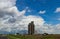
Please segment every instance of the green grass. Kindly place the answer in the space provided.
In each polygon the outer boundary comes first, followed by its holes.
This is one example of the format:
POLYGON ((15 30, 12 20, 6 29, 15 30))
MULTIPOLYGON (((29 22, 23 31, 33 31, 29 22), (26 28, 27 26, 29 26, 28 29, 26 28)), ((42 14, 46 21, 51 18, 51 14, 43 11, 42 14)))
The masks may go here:
POLYGON ((55 38, 59 39, 55 36, 51 35, 44 36, 36 35, 8 35, 6 36, 10 39, 57 39, 55 38))

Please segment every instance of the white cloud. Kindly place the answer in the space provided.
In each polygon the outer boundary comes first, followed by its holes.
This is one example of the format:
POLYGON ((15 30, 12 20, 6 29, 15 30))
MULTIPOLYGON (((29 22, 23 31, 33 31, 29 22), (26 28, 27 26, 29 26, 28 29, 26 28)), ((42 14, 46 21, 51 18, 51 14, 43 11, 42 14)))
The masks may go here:
POLYGON ((12 7, 4 10, 9 13, 13 13, 17 15, 17 16, 24 15, 26 11, 27 10, 24 10, 20 12, 17 8, 18 7, 14 6, 12 7))
POLYGON ((31 12, 32 11, 28 8, 30 7, 26 7, 27 12, 31 12))
MULTIPOLYGON (((43 21, 42 17, 34 16, 29 15, 31 16, 24 16, 24 15, 26 11, 26 9, 22 10, 24 11, 19 11, 15 5, 16 1, 16 0, 11 1, 13 0, 0 0, 0 5, 2 5, 2 7, 0 7, 0 30, 10 32, 13 31, 17 31, 18 33, 18 31, 26 29, 27 31, 27 26, 29 22, 34 21, 35 21, 36 26, 38 25, 43 25, 44 23, 44 19, 43 21), (2 30, 2 29, 3 29, 4 30, 2 30)), ((37 27, 38 28, 40 26, 37 27)))
POLYGON ((47 11, 43 10, 45 11, 39 11, 40 14, 43 14, 47 11))
POLYGON ((0 6, 1 4, 0 9, 3 8, 8 8, 14 6, 16 4, 16 0, 0 0, 0 6))
POLYGON ((60 20, 60 18, 57 19, 60 20))
POLYGON ((28 12, 31 12, 31 10, 28 10, 28 12))
POLYGON ((56 13, 60 12, 60 7, 56 8, 56 12, 55 10, 56 13))
MULTIPOLYGON (((1 4, 0 9, 0 30, 4 31, 11 32, 13 30, 14 30, 18 29, 18 24, 15 24, 16 19, 18 18, 19 19, 18 17, 20 17, 24 15, 26 11, 27 10, 19 11, 15 5, 16 4, 16 0, 0 0, 0 6, 1 4), (15 28, 16 28, 17 29, 15 29, 15 28), (3 29, 4 30, 2 30, 2 29, 3 29)), ((19 28, 20 28, 20 27, 19 26, 19 28)))
POLYGON ((55 24, 57 25, 52 25, 48 27, 48 33, 59 34, 60 34, 60 24, 55 24))
POLYGON ((10 23, 7 23, 7 21, 4 23, 4 20, 1 20, 1 24, 0 24, 1 28, 0 28, 2 30, 2 29, 6 31, 8 31, 10 32, 15 29, 15 31, 18 31, 18 30, 20 31, 20 30, 29 30, 27 29, 28 28, 28 23, 30 23, 31 21, 34 21, 35 26, 37 30, 39 28, 44 24, 45 21, 41 17, 32 16, 31 14, 30 16, 22 16, 22 18, 21 17, 16 18, 16 22, 12 23, 11 25, 10 23), (2 21, 3 21, 3 24, 2 21), (7 24, 6 23, 7 23, 7 24), (5 27, 4 27, 5 26, 5 27))

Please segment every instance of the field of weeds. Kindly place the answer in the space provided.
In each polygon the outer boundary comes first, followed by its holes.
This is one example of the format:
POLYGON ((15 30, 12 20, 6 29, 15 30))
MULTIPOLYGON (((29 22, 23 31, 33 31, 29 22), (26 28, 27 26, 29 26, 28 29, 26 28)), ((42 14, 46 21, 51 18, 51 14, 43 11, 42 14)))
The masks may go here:
POLYGON ((8 35, 6 36, 10 39, 60 39, 60 35, 8 35))

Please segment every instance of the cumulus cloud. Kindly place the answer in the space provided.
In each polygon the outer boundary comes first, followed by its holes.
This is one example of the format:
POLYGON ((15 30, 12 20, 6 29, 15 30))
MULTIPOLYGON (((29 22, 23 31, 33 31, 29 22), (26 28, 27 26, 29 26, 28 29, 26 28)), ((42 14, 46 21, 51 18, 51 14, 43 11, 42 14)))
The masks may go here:
POLYGON ((18 25, 18 24, 15 25, 16 19, 19 17, 23 16, 25 14, 26 10, 24 9, 23 11, 19 11, 15 5, 16 4, 16 0, 0 0, 0 6, 1 4, 0 9, 0 28, 1 26, 0 30, 10 32, 11 32, 11 29, 14 30, 12 29, 17 30, 15 28, 19 26, 15 26, 18 25), (13 24, 12 25, 12 23, 13 23, 13 24), (14 26, 14 27, 13 28, 13 26, 14 26), (4 30, 2 30, 2 29, 3 29, 4 30))
POLYGON ((1 4, 0 9, 3 8, 8 8, 14 6, 16 4, 16 0, 0 0, 0 6, 1 4))
POLYGON ((34 32, 37 34, 37 33, 41 34, 39 33, 44 33, 55 34, 60 34, 60 26, 59 28, 60 24, 55 25, 49 24, 42 24, 44 25, 36 29, 38 31, 34 32))
MULTIPOLYGON (((34 21, 35 26, 36 28, 34 29, 37 29, 43 25, 45 21, 40 17, 38 17, 30 15, 31 16, 27 16, 17 17, 15 22, 14 23, 10 23, 8 22, 10 19, 6 21, 5 22, 4 24, 4 20, 1 20, 1 25, 0 23, 1 28, 0 29, 1 29, 11 32, 13 30, 17 31, 24 30, 29 30, 27 29, 28 27, 28 23, 31 23, 29 22, 34 21), (3 21, 3 22, 2 23, 2 21, 3 21), (5 27, 4 28, 4 26, 5 26, 5 27)), ((38 32, 38 31, 37 30, 37 32, 38 32)))
POLYGON ((29 15, 31 16, 26 16, 24 15, 26 11, 26 9, 22 10, 24 11, 19 11, 15 5, 16 1, 16 0, 11 1, 13 0, 0 0, 0 5, 2 5, 0 8, 0 30, 10 32, 15 31, 13 32, 17 32, 21 30, 27 30, 28 24, 29 22, 34 21, 36 25, 37 29, 39 26, 37 28, 37 25, 43 25, 44 23, 44 19, 43 21, 42 17, 35 16, 29 15))
POLYGON ((56 13, 60 12, 60 7, 56 8, 56 12, 55 10, 56 13))
POLYGON ((60 20, 60 18, 57 19, 60 20))
POLYGON ((47 11, 43 10, 45 11, 39 11, 40 14, 43 14, 47 11))

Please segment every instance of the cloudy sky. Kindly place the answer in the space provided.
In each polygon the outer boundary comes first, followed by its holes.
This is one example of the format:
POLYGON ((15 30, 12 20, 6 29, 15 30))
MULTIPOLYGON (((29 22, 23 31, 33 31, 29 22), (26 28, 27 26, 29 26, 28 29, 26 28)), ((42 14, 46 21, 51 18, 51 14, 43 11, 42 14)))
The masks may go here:
POLYGON ((0 0, 0 33, 6 33, 4 32, 14 33, 12 32, 17 33, 17 32, 21 33, 22 31, 22 34, 25 30, 27 33, 28 28, 28 24, 32 21, 34 21, 35 27, 35 32, 36 34, 40 33, 44 33, 45 32, 51 34, 60 34, 60 0, 0 0))

